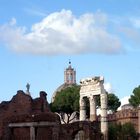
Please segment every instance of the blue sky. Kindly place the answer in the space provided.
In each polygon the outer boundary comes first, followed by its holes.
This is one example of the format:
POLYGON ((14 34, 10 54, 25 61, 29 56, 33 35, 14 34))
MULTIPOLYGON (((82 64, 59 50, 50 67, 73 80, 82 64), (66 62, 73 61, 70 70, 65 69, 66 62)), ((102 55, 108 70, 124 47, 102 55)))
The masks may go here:
POLYGON ((87 77, 102 75, 105 79, 106 86, 121 99, 132 94, 133 89, 139 85, 140 85, 140 62, 139 64, 140 55, 140 0, 134 0, 89 0, 84 1, 80 0, 61 0, 57 1, 51 0, 11 0, 13 1, 5 0, 0 0, 0 63, 1 67, 0 80, 0 90, 1 92, 0 101, 9 100, 16 94, 17 90, 26 90, 26 84, 28 81, 31 85, 30 91, 33 97, 34 98, 39 96, 39 91, 43 90, 48 93, 48 100, 50 101, 52 95, 56 88, 64 82, 64 70, 68 65, 69 58, 71 60, 72 66, 76 69, 77 75, 77 83, 79 83, 80 79, 87 77))

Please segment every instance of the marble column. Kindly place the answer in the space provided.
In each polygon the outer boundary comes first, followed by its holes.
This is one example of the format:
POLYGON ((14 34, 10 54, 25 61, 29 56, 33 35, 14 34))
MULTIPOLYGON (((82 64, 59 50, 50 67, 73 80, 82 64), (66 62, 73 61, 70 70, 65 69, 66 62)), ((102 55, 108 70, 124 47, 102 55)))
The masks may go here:
POLYGON ((96 96, 92 96, 94 95, 90 96, 89 100, 90 104, 90 121, 96 121, 96 96))
POLYGON ((104 92, 100 94, 101 108, 101 131, 103 134, 104 139, 102 140, 108 140, 108 128, 107 113, 107 94, 104 90, 104 92))
POLYGON ((80 98, 80 121, 82 121, 86 120, 86 107, 85 100, 82 98, 84 97, 80 98))

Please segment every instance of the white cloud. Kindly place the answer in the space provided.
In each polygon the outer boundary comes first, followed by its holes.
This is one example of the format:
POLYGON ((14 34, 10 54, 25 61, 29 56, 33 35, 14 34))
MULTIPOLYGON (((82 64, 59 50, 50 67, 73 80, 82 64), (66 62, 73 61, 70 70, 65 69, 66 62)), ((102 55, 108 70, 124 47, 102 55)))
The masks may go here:
POLYGON ((127 96, 123 97, 120 101, 121 101, 121 106, 129 103, 129 101, 128 101, 130 97, 131 96, 127 96))
POLYGON ((70 10, 62 10, 59 12, 55 12, 49 15, 40 22, 33 25, 30 32, 27 32, 25 27, 20 27, 14 24, 6 24, 2 26, 0 26, 0 40, 2 40, 6 43, 9 48, 17 52, 25 53, 40 54, 52 55, 65 54, 70 54, 93 53, 103 53, 108 54, 117 53, 121 52, 122 48, 121 42, 117 36, 108 32, 107 30, 108 18, 104 13, 98 12, 97 12, 93 14, 89 14, 89 13, 81 15, 80 17, 75 17, 70 10))
POLYGON ((140 38, 139 40, 140 36, 140 18, 138 17, 130 17, 126 18, 123 18, 123 21, 120 22, 120 25, 118 29, 119 32, 120 30, 121 35, 124 35, 121 37, 124 37, 122 41, 125 41, 125 44, 129 44, 125 46, 124 45, 125 50, 133 52, 135 51, 139 51, 140 47, 139 48, 140 44, 140 38))
POLYGON ((105 90, 109 93, 113 93, 112 85, 109 83, 104 83, 104 86, 105 90))

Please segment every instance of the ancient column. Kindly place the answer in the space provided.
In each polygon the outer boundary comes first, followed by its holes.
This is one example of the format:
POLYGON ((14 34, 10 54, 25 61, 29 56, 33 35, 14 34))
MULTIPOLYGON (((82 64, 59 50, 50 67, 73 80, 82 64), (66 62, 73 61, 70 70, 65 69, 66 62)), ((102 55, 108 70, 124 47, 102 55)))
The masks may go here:
POLYGON ((92 96, 94 95, 90 96, 89 100, 90 104, 90 121, 96 121, 96 96, 92 96))
POLYGON ((104 91, 106 90, 102 91, 101 95, 100 93, 101 108, 101 131, 103 134, 104 139, 102 140, 108 140, 108 129, 107 114, 107 93, 104 91))
POLYGON ((30 129, 30 140, 35 140, 35 127, 31 126, 30 129))
POLYGON ((85 100, 82 98, 84 97, 80 98, 80 121, 82 121, 86 120, 86 107, 85 100))

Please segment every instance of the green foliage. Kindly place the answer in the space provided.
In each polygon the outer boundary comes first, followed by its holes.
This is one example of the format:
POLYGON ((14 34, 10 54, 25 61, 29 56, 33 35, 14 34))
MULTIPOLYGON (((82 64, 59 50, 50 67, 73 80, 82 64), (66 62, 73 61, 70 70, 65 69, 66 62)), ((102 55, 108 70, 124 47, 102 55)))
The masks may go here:
POLYGON ((124 134, 131 137, 135 140, 136 138, 136 132, 134 126, 130 123, 125 123, 123 126, 123 130, 124 134))
POLYGON ((108 136, 109 134, 108 138, 109 136, 109 140, 117 140, 117 137, 118 133, 117 135, 118 129, 117 131, 118 125, 114 124, 109 124, 108 131, 108 136))
MULTIPOLYGON (((80 86, 74 85, 70 87, 68 87, 66 88, 57 93, 54 101, 50 106, 52 111, 55 112, 59 113, 61 115, 61 119, 63 119, 64 112, 66 115, 67 113, 68 118, 68 122, 65 123, 69 123, 70 120, 69 120, 72 113, 76 111, 77 112, 79 112, 79 98, 80 86)), ((114 95, 116 94, 108 94, 108 109, 113 111, 113 112, 117 110, 117 109, 120 105, 120 102, 117 96, 114 95)), ((86 106, 86 111, 88 118, 89 116, 89 109, 90 111, 89 103, 89 99, 87 98, 85 98, 86 106)), ((97 96, 97 107, 101 106, 100 105, 100 96, 97 96)))
POLYGON ((76 85, 72 85, 74 86, 68 87, 65 89, 64 89, 57 93, 54 101, 51 105, 51 110, 54 112, 60 113, 62 116, 60 117, 63 117, 64 112, 66 115, 67 113, 68 118, 68 122, 65 123, 69 123, 70 120, 69 119, 72 113, 76 111, 79 111, 79 93, 80 87, 76 85))
POLYGON ((134 127, 131 123, 127 122, 129 123, 122 124, 124 125, 118 124, 109 124, 109 133, 108 131, 109 136, 109 140, 128 140, 128 138, 131 138, 131 140, 136 140, 137 134, 136 136, 136 131, 134 127))
POLYGON ((134 107, 138 107, 140 104, 140 85, 133 90, 133 95, 130 96, 129 103, 134 107))
POLYGON ((115 94, 111 93, 109 94, 108 95, 108 110, 112 110, 114 113, 118 108, 119 106, 120 108, 121 102, 119 100, 119 99, 115 94))
MULTIPOLYGON (((111 93, 109 93, 108 95, 107 93, 108 99, 108 110, 111 110, 112 112, 116 112, 118 108, 119 106, 120 108, 121 102, 120 103, 119 99, 115 94, 111 93)), ((97 96, 97 107, 100 107, 100 96, 97 96)))

